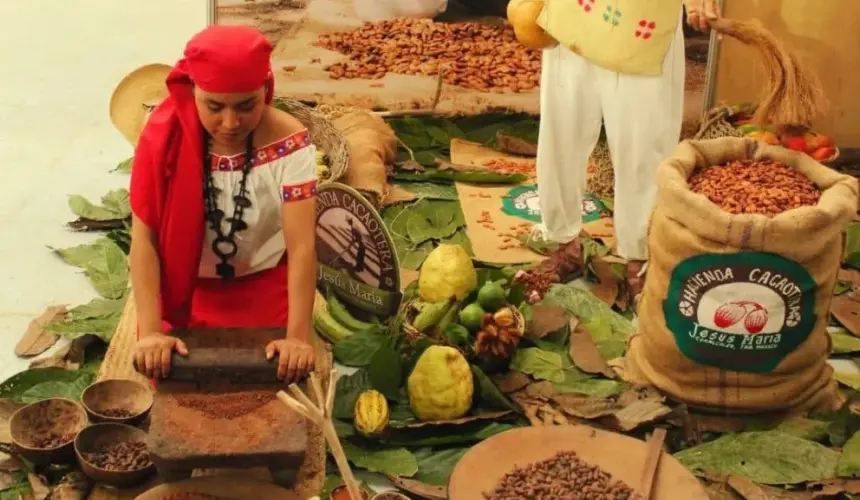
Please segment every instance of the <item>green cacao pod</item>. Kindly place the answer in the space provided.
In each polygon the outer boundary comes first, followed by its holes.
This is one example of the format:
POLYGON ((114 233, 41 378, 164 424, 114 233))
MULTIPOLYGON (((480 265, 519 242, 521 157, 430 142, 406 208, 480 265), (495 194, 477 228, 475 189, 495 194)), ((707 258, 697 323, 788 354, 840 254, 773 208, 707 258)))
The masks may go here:
POLYGON ((354 425, 357 431, 362 435, 368 437, 378 435, 385 429, 389 422, 390 412, 388 404, 385 398, 380 392, 373 390, 369 390, 360 394, 356 402, 354 409, 354 425))

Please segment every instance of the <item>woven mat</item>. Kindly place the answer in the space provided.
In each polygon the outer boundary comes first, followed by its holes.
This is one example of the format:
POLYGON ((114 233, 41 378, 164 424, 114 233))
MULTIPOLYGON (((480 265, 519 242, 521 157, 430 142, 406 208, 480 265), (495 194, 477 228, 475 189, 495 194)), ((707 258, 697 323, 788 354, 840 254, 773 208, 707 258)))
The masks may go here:
MULTIPOLYGON (((133 369, 132 361, 136 337, 136 329, 137 319, 134 298, 130 296, 99 372, 98 380, 119 378, 136 380, 144 383, 149 387, 148 380, 133 369)), ((308 437, 305 462, 300 469, 293 490, 302 498, 308 498, 315 495, 322 489, 325 479, 326 445, 321 430, 312 425, 308 437)), ((135 489, 122 490, 97 484, 87 499, 93 500, 121 500, 132 499, 153 485, 149 484, 135 489)), ((314 333, 312 341, 317 351, 317 371, 323 385, 328 384, 329 374, 333 364, 333 359, 329 345, 314 333)), ((194 471, 194 476, 236 473, 233 469, 206 469, 194 471)), ((248 474, 267 480, 272 480, 266 469, 249 469, 248 474)), ((317 293, 315 307, 324 306, 324 299, 317 293)))

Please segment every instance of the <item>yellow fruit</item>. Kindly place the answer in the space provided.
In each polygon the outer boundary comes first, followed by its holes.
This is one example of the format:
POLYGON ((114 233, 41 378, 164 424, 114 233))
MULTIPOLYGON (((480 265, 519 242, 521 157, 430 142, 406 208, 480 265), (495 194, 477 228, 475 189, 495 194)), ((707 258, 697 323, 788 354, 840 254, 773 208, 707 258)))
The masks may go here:
POLYGON ((528 48, 537 50, 554 46, 558 43, 542 29, 537 23, 537 18, 543 9, 545 3, 541 0, 512 0, 508 3, 507 10, 507 18, 513 27, 517 40, 523 45, 528 48))
POLYGON ((452 296, 460 300, 470 293, 477 285, 477 275, 471 259, 464 249, 460 245, 441 244, 430 253, 421 266, 418 285, 420 298, 425 302, 438 303, 449 301, 452 296))
POLYGON ((357 431, 362 435, 368 437, 374 436, 379 434, 385 429, 388 424, 390 416, 390 412, 388 404, 385 398, 380 392, 373 390, 369 390, 360 394, 356 402, 354 409, 354 425, 357 431))
POLYGON ((407 389, 411 409, 418 419, 425 421, 451 420, 464 416, 471 408, 473 396, 473 377, 469 364, 459 351, 451 347, 435 345, 427 348, 420 357, 407 381, 407 389))

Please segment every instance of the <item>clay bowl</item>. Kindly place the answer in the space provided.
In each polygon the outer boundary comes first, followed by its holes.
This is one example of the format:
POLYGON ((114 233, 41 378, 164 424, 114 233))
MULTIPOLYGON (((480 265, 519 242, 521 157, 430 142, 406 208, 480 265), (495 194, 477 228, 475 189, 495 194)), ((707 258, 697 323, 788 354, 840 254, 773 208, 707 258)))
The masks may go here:
POLYGON ((108 470, 98 466, 85 457, 85 454, 92 453, 103 447, 126 441, 145 443, 147 436, 145 432, 133 426, 117 423, 98 423, 90 426, 80 432, 74 442, 74 449, 77 460, 84 474, 96 482, 118 487, 126 487, 139 484, 156 471, 152 461, 143 467, 127 471, 108 470))
POLYGON ((73 458, 73 444, 75 437, 88 423, 87 414, 81 405, 71 400, 62 398, 50 398, 22 407, 13 414, 10 421, 10 434, 13 445, 21 456, 38 465, 61 462, 73 458))
POLYGON ((379 493, 373 496, 370 500, 409 500, 411 499, 407 496, 397 492, 390 491, 386 492, 379 493))
MULTIPOLYGON (((329 500, 352 500, 350 495, 347 489, 346 485, 340 485, 332 490, 329 496, 329 500)), ((361 492, 362 500, 369 500, 369 495, 365 490, 360 490, 361 492)))
POLYGON ((153 395, 150 388, 136 381, 120 379, 110 379, 97 382, 86 388, 82 394, 82 402, 92 422, 124 423, 130 425, 137 425, 144 421, 148 415, 153 403, 153 395), (123 412, 127 415, 111 414, 113 412, 123 412))

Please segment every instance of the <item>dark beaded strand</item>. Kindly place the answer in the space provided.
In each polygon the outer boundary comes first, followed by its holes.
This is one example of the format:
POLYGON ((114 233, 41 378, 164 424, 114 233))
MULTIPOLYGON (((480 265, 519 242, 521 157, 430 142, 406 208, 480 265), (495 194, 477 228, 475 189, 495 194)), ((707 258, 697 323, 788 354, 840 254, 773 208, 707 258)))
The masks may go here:
POLYGON ((216 265, 216 273, 222 280, 229 280, 235 278, 235 267, 228 262, 238 253, 238 246, 235 241, 236 233, 247 229, 249 225, 243 220, 244 210, 252 205, 247 195, 247 182, 253 160, 253 133, 248 136, 246 144, 246 155, 242 170, 242 175, 239 185, 239 192, 232 197, 235 205, 233 216, 226 219, 229 224, 229 231, 225 234, 223 230, 222 220, 226 213, 217 207, 217 199, 220 189, 214 186, 209 145, 210 138, 204 130, 203 138, 204 184, 203 188, 206 213, 206 221, 216 236, 211 245, 212 251, 222 261, 216 265))

